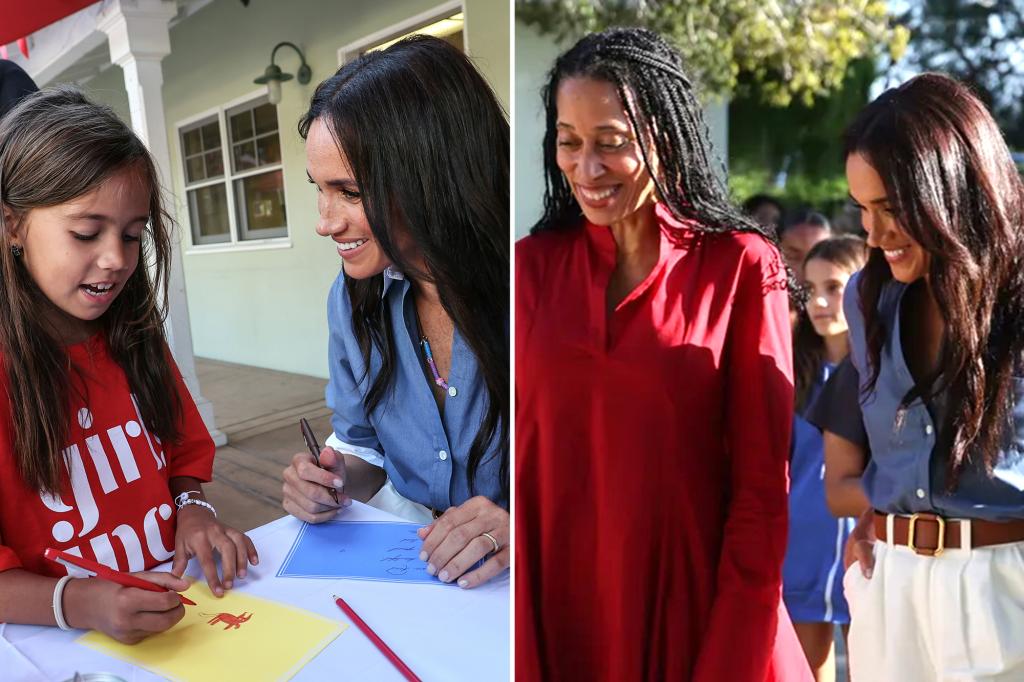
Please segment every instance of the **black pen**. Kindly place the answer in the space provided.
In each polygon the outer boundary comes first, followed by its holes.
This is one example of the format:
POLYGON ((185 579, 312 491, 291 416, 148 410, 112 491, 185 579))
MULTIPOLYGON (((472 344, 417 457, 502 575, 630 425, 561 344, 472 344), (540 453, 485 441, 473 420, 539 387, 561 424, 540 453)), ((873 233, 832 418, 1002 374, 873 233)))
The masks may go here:
MULTIPOLYGON (((319 468, 324 469, 320 461, 320 449, 315 436, 308 422, 305 418, 300 418, 300 429, 306 445, 319 468)), ((339 501, 336 490, 332 487, 328 487, 329 492, 335 503, 339 503, 339 501)))

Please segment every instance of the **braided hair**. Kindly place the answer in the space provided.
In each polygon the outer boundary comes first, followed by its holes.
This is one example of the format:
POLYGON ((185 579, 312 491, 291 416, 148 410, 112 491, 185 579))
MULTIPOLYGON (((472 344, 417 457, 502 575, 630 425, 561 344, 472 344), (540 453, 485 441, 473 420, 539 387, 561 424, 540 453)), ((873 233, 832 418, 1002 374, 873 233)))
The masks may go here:
MULTIPOLYGON (((721 169, 721 162, 714 158, 708 129, 691 81, 684 71, 680 53, 658 34, 644 28, 615 28, 586 36, 557 59, 542 93, 546 115, 543 151, 546 184, 543 215, 531 229, 532 233, 555 229, 564 229, 578 224, 582 211, 557 163, 557 96, 559 85, 568 78, 587 78, 613 84, 632 127, 646 141, 640 147, 644 163, 653 180, 658 199, 668 207, 676 218, 702 233, 750 232, 758 234, 778 248, 779 244, 775 229, 760 225, 730 202, 725 181, 713 170, 713 160, 721 169), (653 148, 658 163, 656 171, 648 148, 653 148)), ((792 297, 802 300, 801 289, 787 267, 788 286, 792 297)))

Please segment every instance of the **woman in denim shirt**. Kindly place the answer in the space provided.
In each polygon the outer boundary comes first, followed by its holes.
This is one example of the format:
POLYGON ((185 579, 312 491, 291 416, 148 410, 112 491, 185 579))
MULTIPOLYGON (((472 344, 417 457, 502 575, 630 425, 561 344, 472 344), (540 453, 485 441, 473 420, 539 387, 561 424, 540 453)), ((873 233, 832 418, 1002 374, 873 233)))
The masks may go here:
POLYGON ((509 307, 509 126, 490 87, 460 50, 437 38, 417 36, 356 58, 318 86, 298 129, 306 142, 308 180, 316 186, 320 217, 315 231, 335 241, 343 267, 328 297, 330 381, 326 392, 334 433, 320 455, 321 470, 308 452, 296 454, 284 475, 284 509, 313 524, 332 519, 354 498, 430 524, 420 530, 422 556, 430 573, 468 589, 501 572, 509 563, 509 307))
POLYGON ((858 115, 845 137, 850 196, 859 207, 872 251, 867 266, 846 288, 845 310, 851 333, 851 358, 859 376, 859 401, 867 442, 842 441, 843 447, 826 455, 832 477, 863 471, 862 485, 871 506, 859 527, 861 571, 851 565, 843 579, 852 619, 849 644, 851 677, 855 681, 1024 680, 1024 461, 1024 382, 1019 377, 1024 338, 1024 188, 998 128, 983 104, 964 86, 947 77, 925 73, 882 95, 858 115))

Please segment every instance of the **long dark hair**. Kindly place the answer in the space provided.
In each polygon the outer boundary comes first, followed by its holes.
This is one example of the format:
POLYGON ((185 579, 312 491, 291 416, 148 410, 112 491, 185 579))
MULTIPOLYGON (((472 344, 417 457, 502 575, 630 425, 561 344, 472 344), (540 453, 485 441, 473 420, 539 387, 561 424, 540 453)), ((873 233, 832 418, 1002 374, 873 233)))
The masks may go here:
MULTIPOLYGON (((879 96, 859 114, 845 134, 844 155, 861 154, 880 176, 900 227, 930 255, 929 285, 946 324, 938 370, 918 382, 903 399, 903 405, 948 391, 948 413, 938 435, 941 451, 949 453, 948 482, 954 488, 964 461, 980 461, 991 474, 1008 426, 1014 372, 1019 368, 1024 344, 1024 186, 999 129, 984 105, 966 86, 944 75, 922 74, 879 96)), ((867 387, 872 389, 879 374, 879 360, 886 338, 876 307, 882 290, 893 277, 880 249, 873 249, 860 280, 861 306, 865 321, 870 370, 867 387)))
MULTIPOLYGON (((810 319, 810 311, 801 311, 793 339, 794 366, 795 404, 798 411, 805 407, 810 390, 818 376, 826 351, 824 338, 816 332, 810 319)), ((863 239, 850 235, 844 235, 823 240, 813 246, 804 260, 803 266, 813 259, 824 260, 841 268, 851 275, 863 267, 867 257, 867 248, 863 239)))
MULTIPOLYGON (((545 106, 546 122, 543 151, 546 185, 543 214, 531 232, 575 227, 583 213, 557 163, 557 94, 560 83, 567 78, 586 78, 611 83, 616 87, 620 101, 638 137, 644 141, 640 146, 646 168, 653 178, 658 199, 667 205, 674 215, 693 229, 709 233, 748 232, 759 234, 778 248, 778 240, 774 229, 760 225, 730 202, 721 164, 713 154, 708 130, 691 81, 685 72, 679 52, 655 32, 640 28, 617 28, 585 36, 556 60, 542 94, 545 106), (648 146, 654 149, 657 165, 648 156, 648 146)), ((789 272, 790 294, 799 297, 799 288, 789 272)))
MULTIPOLYGON (((470 489, 488 445, 496 439, 499 443, 501 488, 506 501, 509 493, 509 262, 509 128, 505 115, 488 84, 461 51, 436 37, 414 36, 380 51, 369 52, 348 63, 318 86, 298 129, 304 140, 314 120, 323 119, 350 163, 362 195, 366 217, 377 242, 394 265, 409 276, 436 284, 442 305, 477 358, 489 397, 487 412, 471 445, 467 467, 470 489), (426 272, 418 272, 395 245, 396 231, 407 231, 426 265, 426 272)), ((352 325, 368 369, 372 348, 379 352, 382 362, 363 403, 368 413, 378 405, 394 382, 395 356, 387 309, 382 305, 383 275, 360 280, 346 278, 346 287, 353 306, 352 325)))
POLYGON ((163 328, 167 283, 171 253, 170 230, 173 224, 163 207, 154 163, 146 147, 110 108, 90 102, 79 90, 65 86, 32 93, 0 121, 0 203, 12 212, 14 225, 6 224, 0 211, 0 342, 14 433, 14 449, 19 473, 27 485, 51 493, 58 493, 61 482, 61 453, 69 433, 71 385, 69 355, 41 311, 53 306, 12 251, 13 233, 33 209, 59 205, 93 191, 114 174, 129 168, 137 171, 149 186, 149 223, 142 237, 139 265, 100 320, 113 358, 124 371, 147 427, 165 442, 178 440, 181 402, 171 368, 163 328))

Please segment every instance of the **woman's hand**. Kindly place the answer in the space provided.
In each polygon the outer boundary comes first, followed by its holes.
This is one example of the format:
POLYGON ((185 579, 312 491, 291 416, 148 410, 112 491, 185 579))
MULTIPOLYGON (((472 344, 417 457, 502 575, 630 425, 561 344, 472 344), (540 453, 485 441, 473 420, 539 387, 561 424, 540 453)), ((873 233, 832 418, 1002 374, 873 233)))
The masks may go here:
POLYGON ((258 555, 252 541, 244 534, 219 522, 211 511, 198 505, 187 505, 178 510, 175 543, 175 553, 171 571, 176 576, 182 575, 191 556, 197 557, 211 591, 218 597, 223 595, 224 589, 232 588, 234 577, 245 578, 248 564, 258 565, 258 555), (213 553, 215 549, 220 554, 223 586, 219 577, 213 553))
POLYGON ((474 588, 495 576, 509 566, 511 553, 509 545, 510 535, 510 514, 484 496, 477 496, 456 507, 451 507, 440 517, 417 532, 423 542, 420 559, 428 563, 427 571, 444 582, 458 579, 459 586, 463 588, 474 588), (488 560, 478 569, 465 573, 480 560, 489 556, 488 560), (492 541, 482 534, 489 533, 499 545, 496 552, 492 541))
POLYGON ((844 554, 844 567, 848 569, 855 560, 860 564, 860 568, 865 578, 871 579, 874 564, 873 549, 876 538, 873 522, 874 510, 869 506, 860 516, 846 543, 844 554))
POLYGON ((283 471, 283 508, 290 514, 308 523, 320 523, 334 518, 341 508, 351 506, 351 501, 344 491, 347 474, 344 455, 329 447, 324 447, 320 453, 320 467, 309 452, 296 453, 293 457, 290 466, 283 471), (332 490, 336 493, 337 500, 330 495, 332 490))
POLYGON ((185 611, 177 593, 188 589, 190 582, 166 572, 139 572, 132 575, 173 590, 172 592, 154 592, 132 587, 125 587, 106 580, 94 579, 76 579, 69 582, 65 589, 63 600, 66 617, 71 627, 98 630, 125 644, 134 644, 151 635, 168 630, 185 616, 185 611))

